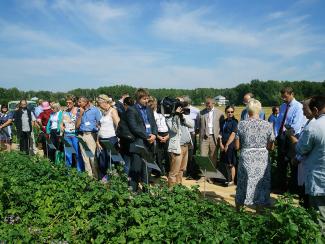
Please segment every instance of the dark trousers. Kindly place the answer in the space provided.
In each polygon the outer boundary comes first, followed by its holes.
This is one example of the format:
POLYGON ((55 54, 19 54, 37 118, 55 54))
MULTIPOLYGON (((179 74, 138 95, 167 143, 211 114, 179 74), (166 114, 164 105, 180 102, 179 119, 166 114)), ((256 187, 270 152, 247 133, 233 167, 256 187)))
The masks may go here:
MULTIPOLYGON (((147 166, 143 159, 139 154, 135 152, 136 153, 130 153, 130 167, 129 172, 130 182, 130 186, 131 186, 133 191, 137 191, 139 186, 140 181, 141 182, 145 184, 149 184, 149 177, 151 174, 151 169, 147 167, 147 166)), ((149 162, 154 160, 154 146, 155 145, 144 142, 145 143, 145 147, 148 153, 148 160, 149 162)), ((144 184, 143 188, 143 192, 147 190, 144 184)))
POLYGON ((48 152, 48 158, 51 160, 49 161, 55 162, 56 158, 56 151, 59 150, 60 150, 59 141, 59 134, 56 129, 50 131, 50 140, 55 147, 57 149, 50 149, 49 147, 47 148, 48 152))
POLYGON ((323 237, 325 236, 325 196, 313 196, 309 195, 309 201, 310 207, 317 211, 319 214, 317 218, 318 219, 318 223, 320 227, 323 237))
POLYGON ((309 197, 305 192, 305 185, 301 186, 299 186, 299 202, 300 206, 301 206, 307 209, 309 208, 309 197))
POLYGON ((20 145, 20 151, 22 152, 26 152, 24 153, 29 154, 29 151, 31 143, 31 132, 26 132, 22 131, 20 134, 20 138, 19 136, 20 142, 19 141, 20 145))
POLYGON ((112 165, 109 164, 111 163, 116 163, 112 161, 111 161, 110 157, 109 152, 105 146, 106 145, 102 144, 102 140, 107 140, 112 144, 114 145, 116 149, 118 149, 117 146, 118 141, 117 137, 111 137, 109 138, 100 138, 99 141, 103 149, 100 151, 98 151, 98 157, 99 175, 99 179, 102 179, 106 174, 107 176, 107 171, 109 168, 110 170, 112 165))
POLYGON ((161 175, 166 175, 166 172, 169 172, 170 165, 169 161, 168 146, 168 141, 165 143, 161 143, 158 141, 157 140, 156 151, 156 162, 158 166, 161 170, 161 175))
POLYGON ((299 192, 298 187, 298 169, 297 165, 293 165, 291 162, 292 160, 292 156, 290 152, 291 150, 291 145, 289 139, 283 135, 277 136, 278 151, 276 177, 277 185, 276 183, 276 188, 282 192, 285 192, 289 190, 292 193, 297 193, 299 192), (288 177, 288 165, 290 168, 290 175, 288 179, 287 175, 288 177))
POLYGON ((186 172, 186 176, 191 176, 189 177, 197 178, 200 173, 200 170, 196 162, 195 163, 194 155, 196 155, 197 147, 197 138, 195 133, 193 132, 192 131, 191 136, 193 145, 190 145, 188 151, 188 160, 186 172))
POLYGON ((130 166, 131 157, 129 147, 130 142, 122 138, 120 138, 119 145, 120 145, 119 152, 121 155, 125 163, 125 165, 124 167, 126 175, 129 176, 129 172, 130 166))
POLYGON ((132 153, 130 159, 130 164, 131 162, 129 175, 130 177, 130 185, 132 189, 134 192, 138 191, 139 187, 139 183, 141 182, 145 184, 149 184, 149 170, 146 166, 146 165, 143 161, 140 155, 136 154, 137 153, 132 153), (133 170, 134 168, 138 168, 137 171, 133 170))

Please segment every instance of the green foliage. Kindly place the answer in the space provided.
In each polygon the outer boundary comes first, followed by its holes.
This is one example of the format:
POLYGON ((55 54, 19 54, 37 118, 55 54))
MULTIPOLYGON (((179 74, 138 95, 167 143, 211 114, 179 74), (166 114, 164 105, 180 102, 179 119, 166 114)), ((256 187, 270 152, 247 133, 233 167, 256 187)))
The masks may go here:
MULTIPOLYGON (((171 89, 165 88, 153 89, 149 89, 150 94, 158 98, 162 98, 166 96, 175 97, 183 95, 189 95, 192 99, 194 104, 198 105, 202 103, 205 97, 209 96, 214 97, 218 95, 223 95, 229 100, 231 104, 238 105, 242 105, 243 95, 248 92, 255 94, 255 97, 261 101, 263 106, 272 106, 280 103, 280 89, 286 86, 291 86, 294 90, 297 99, 300 100, 315 95, 321 95, 325 93, 325 81, 321 82, 299 81, 290 82, 286 81, 275 81, 271 80, 267 81, 253 80, 249 83, 244 83, 232 88, 221 89, 217 88, 197 88, 192 90, 188 89, 171 89)), ((47 91, 19 91, 17 88, 7 89, 0 88, 0 103, 6 103, 11 100, 15 100, 25 98, 29 99, 35 96, 39 98, 60 102, 61 106, 65 103, 64 99, 67 94, 71 94, 78 97, 85 96, 91 99, 95 99, 100 94, 108 94, 118 99, 122 93, 127 92, 132 96, 137 88, 125 85, 114 85, 116 86, 100 87, 97 89, 75 89, 67 93, 59 92, 54 93, 47 91)))
POLYGON ((279 200, 272 211, 267 212, 263 215, 255 215, 243 211, 238 213, 227 203, 217 203, 202 198, 195 186, 191 189, 181 186, 177 186, 171 190, 162 185, 151 187, 149 193, 135 194, 129 192, 125 176, 118 174, 119 170, 111 173, 109 183, 105 184, 92 180, 84 173, 79 173, 73 169, 69 170, 61 165, 54 165, 42 158, 28 156, 14 152, 0 154, 0 241, 9 242, 73 242, 96 243, 149 243, 153 242, 164 243, 194 243, 198 242, 209 243, 311 243, 323 242, 317 226, 313 220, 317 217, 301 208, 293 206, 292 200, 285 198, 279 200))

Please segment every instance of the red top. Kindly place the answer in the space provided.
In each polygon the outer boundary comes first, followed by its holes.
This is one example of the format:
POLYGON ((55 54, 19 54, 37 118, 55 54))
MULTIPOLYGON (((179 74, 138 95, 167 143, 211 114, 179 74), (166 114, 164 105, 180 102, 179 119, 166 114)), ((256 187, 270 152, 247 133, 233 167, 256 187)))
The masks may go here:
POLYGON ((46 127, 51 114, 54 111, 51 109, 47 109, 49 110, 45 110, 41 113, 40 114, 38 117, 38 120, 40 120, 42 125, 42 130, 45 134, 46 132, 46 127))

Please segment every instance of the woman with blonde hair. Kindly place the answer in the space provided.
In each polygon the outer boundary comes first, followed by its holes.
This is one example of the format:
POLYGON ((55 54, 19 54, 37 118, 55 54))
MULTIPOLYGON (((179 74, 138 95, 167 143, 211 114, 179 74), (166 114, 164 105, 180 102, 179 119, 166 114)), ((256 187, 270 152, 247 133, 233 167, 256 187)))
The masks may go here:
POLYGON ((116 129, 119 123, 120 119, 117 110, 113 107, 114 103, 113 98, 103 94, 98 96, 97 101, 99 107, 100 107, 103 116, 100 120, 100 127, 98 133, 97 142, 97 148, 99 153, 98 157, 99 169, 99 175, 100 179, 106 180, 107 171, 108 167, 109 156, 105 147, 102 141, 107 140, 117 148, 118 148, 118 139, 116 135, 116 129))
POLYGON ((48 153, 49 159, 53 162, 57 161, 56 160, 56 150, 60 150, 61 152, 60 139, 61 128, 62 118, 62 114, 61 107, 59 103, 52 103, 51 107, 53 111, 50 115, 46 128, 46 134, 49 136, 50 140, 55 147, 57 149, 52 149, 48 148, 48 153))
POLYGON ((240 149, 240 155, 239 159, 236 198, 235 198, 237 209, 244 205, 252 205, 256 206, 256 211, 260 211, 265 206, 270 204, 271 175, 269 157, 269 150, 273 150, 274 135, 272 125, 268 122, 259 118, 259 114, 261 110, 261 103, 255 99, 250 99, 247 105, 247 109, 249 117, 247 120, 239 121, 235 142, 236 149, 240 149))
MULTIPOLYGON (((70 95, 66 97, 66 109, 63 113, 61 127, 61 129, 64 133, 64 141, 69 144, 74 148, 76 161, 77 170, 79 171, 83 171, 84 169, 83 161, 78 142, 76 127, 77 114, 78 110, 76 106, 75 105, 75 97, 70 95)), ((69 149, 67 151, 65 146, 65 154, 66 164, 68 168, 72 167, 73 161, 73 156, 69 149)))

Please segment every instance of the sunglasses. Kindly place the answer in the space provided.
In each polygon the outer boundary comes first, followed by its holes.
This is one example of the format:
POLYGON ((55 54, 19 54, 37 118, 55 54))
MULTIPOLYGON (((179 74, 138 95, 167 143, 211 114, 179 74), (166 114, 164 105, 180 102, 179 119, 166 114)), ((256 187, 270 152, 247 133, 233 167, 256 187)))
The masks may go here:
POLYGON ((228 114, 233 114, 235 112, 233 111, 227 111, 228 114))

